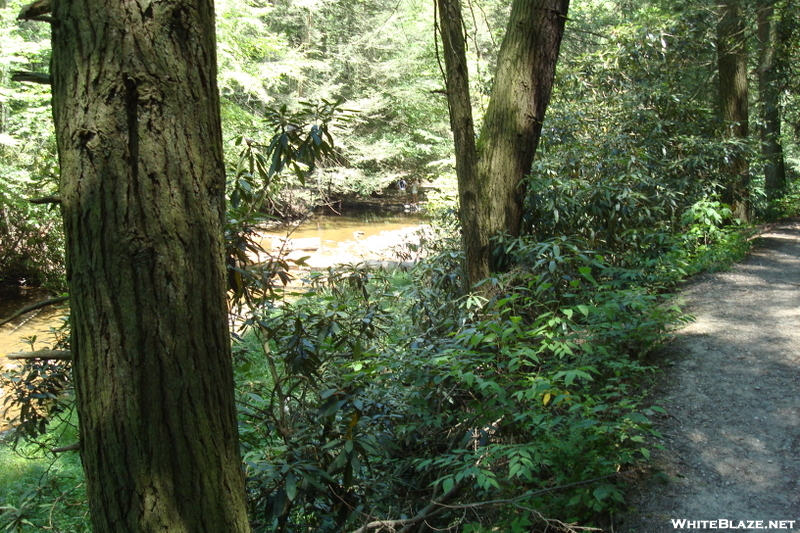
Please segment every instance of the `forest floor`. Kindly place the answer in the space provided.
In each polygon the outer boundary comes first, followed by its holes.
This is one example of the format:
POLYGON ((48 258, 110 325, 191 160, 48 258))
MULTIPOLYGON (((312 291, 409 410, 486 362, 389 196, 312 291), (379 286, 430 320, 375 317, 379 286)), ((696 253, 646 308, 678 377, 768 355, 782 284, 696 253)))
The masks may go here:
POLYGON ((763 231, 748 257, 728 271, 705 275, 691 281, 681 292, 685 310, 696 320, 676 333, 675 338, 655 355, 663 367, 652 402, 668 412, 655 426, 664 437, 658 443, 664 446, 664 451, 654 450, 655 468, 661 473, 635 484, 630 494, 631 512, 620 519, 612 530, 616 533, 663 533, 684 530, 736 529, 740 531, 800 531, 800 221, 786 221, 763 231), (708 521, 690 524, 682 521, 708 521))

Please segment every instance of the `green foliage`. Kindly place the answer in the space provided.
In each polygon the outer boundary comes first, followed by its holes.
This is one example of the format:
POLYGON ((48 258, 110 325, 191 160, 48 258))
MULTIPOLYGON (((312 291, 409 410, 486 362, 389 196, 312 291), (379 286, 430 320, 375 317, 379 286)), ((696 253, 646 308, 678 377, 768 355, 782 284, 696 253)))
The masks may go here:
POLYGON ((252 328, 248 347, 241 353, 237 370, 244 382, 240 392, 243 420, 241 433, 250 480, 249 485, 257 530, 296 530, 301 527, 317 531, 337 530, 348 520, 363 494, 360 483, 382 443, 386 441, 386 424, 390 418, 385 401, 365 392, 363 383, 374 342, 392 319, 381 302, 372 300, 368 287, 372 275, 361 267, 341 272, 331 272, 329 280, 315 279, 316 286, 330 285, 331 291, 311 292, 296 301, 278 308, 265 307, 255 312, 247 322, 252 328))
POLYGON ((341 108, 341 102, 323 101, 319 103, 301 102, 299 111, 290 111, 287 106, 269 110, 265 121, 273 136, 264 144, 241 136, 235 142, 241 148, 237 165, 228 186, 229 197, 225 228, 226 260, 228 272, 228 285, 233 302, 238 305, 246 304, 252 307, 266 298, 273 298, 279 285, 285 286, 290 280, 290 261, 284 258, 281 249, 276 255, 265 249, 258 240, 256 230, 273 220, 307 216, 316 205, 323 203, 326 193, 320 188, 305 187, 307 176, 314 171, 319 162, 334 156, 334 142, 330 132, 336 122, 343 122, 349 119, 349 111, 341 108), (294 194, 298 191, 312 197, 301 202, 294 194))
POLYGON ((30 204, 27 199, 51 195, 55 192, 57 173, 55 155, 55 142, 49 106, 49 89, 38 85, 10 81, 12 71, 46 72, 49 61, 49 35, 47 29, 36 23, 17 23, 15 17, 23 3, 14 2, 0 12, 0 285, 16 285, 23 279, 30 285, 46 284, 55 287, 63 287, 63 236, 57 210, 30 204))
POLYGON ((51 429, 51 437, 46 441, 21 445, 15 448, 0 446, 0 531, 16 533, 47 530, 62 533, 90 533, 81 463, 78 457, 69 451, 57 458, 45 450, 52 447, 72 444, 78 440, 72 417, 61 415, 51 429))
POLYGON ((342 108, 342 101, 323 100, 319 103, 299 102, 299 110, 293 111, 285 105, 275 108, 268 108, 264 120, 266 130, 272 132, 271 138, 262 144, 255 140, 239 136, 234 144, 241 147, 231 195, 231 206, 236 209, 243 205, 250 209, 274 215, 284 219, 296 218, 304 215, 318 205, 326 203, 327 199, 324 187, 313 188, 306 180, 314 171, 320 162, 336 158, 331 129, 350 120, 352 111, 342 108))
MULTIPOLYGON (((800 180, 793 180, 778 198, 771 199, 765 210, 768 220, 776 220, 794 217, 800 214, 800 180)), ((795 161, 794 165, 796 169, 800 169, 800 162, 795 161)))
MULTIPOLYGON (((74 398, 72 386, 72 361, 37 359, 23 359, 19 365, 6 368, 0 375, 0 387, 4 392, 4 397, 0 412, 4 421, 13 428, 8 431, 4 442, 15 448, 23 442, 41 442, 51 438, 54 430, 52 425, 63 421, 63 417, 74 410, 74 398)), ((25 339, 33 352, 37 348, 44 349, 67 350, 69 346, 69 329, 68 319, 57 329, 51 328, 52 346, 41 346, 41 340, 35 336, 25 339)), ((61 429, 64 430, 66 424, 60 423, 61 429)))
POLYGON ((619 285, 612 268, 572 239, 556 239, 548 243, 520 240, 505 243, 517 267, 491 281, 490 298, 462 297, 458 254, 441 253, 408 272, 369 271, 357 266, 313 277, 313 290, 299 299, 254 311, 238 351, 242 430, 256 531, 338 531, 368 517, 393 517, 397 508, 412 518, 428 501, 449 493, 456 494, 452 513, 443 513, 427 522, 448 528, 462 521, 461 504, 480 509, 474 529, 482 524, 513 528, 542 522, 544 516, 590 522, 621 505, 623 490, 618 473, 650 457, 644 437, 652 433, 647 415, 640 407, 641 386, 652 372, 639 358, 664 337, 670 325, 682 322, 680 312, 660 297, 619 285))
MULTIPOLYGON (((226 137, 262 137, 262 120, 274 110, 299 101, 346 100, 349 108, 358 111, 357 119, 343 126, 336 134, 339 146, 335 157, 322 162, 321 168, 327 171, 322 177, 329 196, 352 192, 368 195, 402 176, 425 177, 429 162, 445 159, 451 150, 446 104, 443 96, 432 96, 442 85, 431 36, 432 6, 424 3, 398 3, 381 0, 356 5, 348 2, 300 2, 287 0, 266 5, 250 1, 228 1, 218 5, 218 33, 220 65, 220 81, 226 137)), ((313 205, 317 199, 304 196, 299 199, 313 205)))
POLYGON ((676 9, 645 3, 635 18, 625 22, 618 21, 591 46, 575 46, 560 65, 559 86, 543 132, 542 146, 527 186, 527 229, 541 241, 562 235, 579 235, 592 249, 602 252, 607 261, 618 266, 629 264, 632 253, 647 261, 672 252, 675 245, 672 236, 684 230, 683 213, 706 198, 718 196, 728 181, 729 162, 742 153, 753 159, 754 145, 720 137, 716 110, 716 93, 709 89, 707 64, 715 64, 713 37, 714 19, 703 9, 676 9))
POLYGON ((20 367, 6 370, 0 378, 0 384, 5 392, 3 407, 4 418, 10 418, 9 422, 14 428, 11 441, 16 445, 21 438, 34 439, 47 433, 49 424, 65 410, 71 407, 72 403, 67 396, 71 390, 71 362, 41 360, 31 360, 20 367), (13 412, 14 416, 7 416, 13 412))

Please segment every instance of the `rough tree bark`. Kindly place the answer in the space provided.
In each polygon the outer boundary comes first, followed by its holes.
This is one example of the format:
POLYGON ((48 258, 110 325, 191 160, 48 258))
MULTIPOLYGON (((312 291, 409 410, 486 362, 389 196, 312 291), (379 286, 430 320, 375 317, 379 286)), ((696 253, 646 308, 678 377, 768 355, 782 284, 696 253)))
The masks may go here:
MULTIPOLYGON (((748 135, 748 98, 747 53, 744 12, 740 0, 724 0, 720 5, 720 18, 717 28, 717 43, 719 87, 720 117, 724 125, 724 134, 729 137, 744 140, 748 135)), ((743 221, 749 220, 749 163, 744 154, 738 154, 729 165, 729 180, 723 198, 726 203, 730 204, 735 216, 743 221)))
POLYGON ((462 22, 458 0, 438 0, 439 18, 446 68, 446 85, 455 140, 462 229, 468 281, 473 284, 489 276, 492 262, 490 242, 493 236, 504 233, 519 235, 524 197, 524 177, 529 173, 540 136, 545 113, 552 92, 555 70, 570 0, 514 0, 505 36, 499 53, 493 89, 477 144, 473 140, 471 110, 465 107, 469 102, 462 22))
POLYGON ((765 165, 765 187, 768 197, 778 197, 786 186, 786 172, 781 137, 781 97, 775 56, 778 39, 774 0, 763 0, 758 6, 758 31, 759 51, 758 68, 759 100, 761 108, 761 150, 765 165))
POLYGON ((76 391, 81 433, 81 447, 93 528, 96 533, 156 532, 185 533, 249 532, 237 432, 225 295, 222 230, 225 182, 216 76, 213 0, 53 0, 53 103, 61 172, 60 190, 66 237, 76 391))

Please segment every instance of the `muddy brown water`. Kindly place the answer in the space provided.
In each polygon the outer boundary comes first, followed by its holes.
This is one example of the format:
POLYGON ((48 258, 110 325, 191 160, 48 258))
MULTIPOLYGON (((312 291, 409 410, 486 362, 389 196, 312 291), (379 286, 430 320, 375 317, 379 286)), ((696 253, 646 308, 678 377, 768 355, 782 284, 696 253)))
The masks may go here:
MULTIPOLYGON (((291 232, 290 238, 319 238, 323 244, 333 244, 380 235, 384 232, 395 231, 421 224, 423 219, 418 213, 402 213, 378 214, 371 212, 364 213, 339 216, 319 216, 308 219, 291 232)), ((285 235, 288 230, 292 230, 292 225, 272 232, 285 235)))
MULTIPOLYGON (((30 312, 14 319, 10 322, 0 326, 0 355, 5 369, 8 362, 5 356, 11 352, 28 351, 32 348, 26 340, 36 336, 35 349, 44 349, 53 345, 51 329, 60 327, 65 313, 63 307, 56 306, 30 312)), ((0 300, 0 320, 3 320, 18 310, 31 304, 47 299, 52 296, 44 291, 37 289, 21 291, 20 296, 3 296, 0 300)))
MULTIPOLYGON (((354 244, 363 242, 387 234, 414 228, 420 225, 423 218, 418 214, 406 214, 402 213, 380 214, 366 212, 361 214, 342 216, 318 216, 310 219, 297 226, 289 226, 273 229, 268 232, 276 237, 288 237, 292 239, 318 239, 323 249, 319 253, 351 249, 354 244)), ((0 327, 0 359, 4 365, 8 362, 5 354, 32 349, 25 339, 37 336, 36 349, 44 349, 52 344, 51 328, 57 328, 62 324, 63 308, 47 308, 28 313, 0 327)), ((36 289, 23 289, 18 296, 0 295, 0 321, 24 307, 52 296, 43 291, 36 289)))

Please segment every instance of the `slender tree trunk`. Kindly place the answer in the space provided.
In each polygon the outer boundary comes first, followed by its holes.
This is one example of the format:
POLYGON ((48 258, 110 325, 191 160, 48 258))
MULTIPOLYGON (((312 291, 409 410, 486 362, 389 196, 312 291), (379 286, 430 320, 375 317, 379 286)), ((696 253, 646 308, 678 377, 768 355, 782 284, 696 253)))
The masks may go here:
POLYGON ((475 141, 475 134, 470 93, 463 19, 461 11, 461 0, 437 0, 439 15, 439 23, 445 61, 445 77, 450 116, 451 127, 454 137, 459 195, 459 214, 462 227, 462 246, 466 258, 465 271, 469 285, 489 276, 488 263, 472 260, 488 254, 488 236, 480 229, 485 227, 484 214, 478 199, 479 184, 477 171, 478 157, 475 141))
POLYGON ((249 531, 237 432, 225 295, 222 230, 225 182, 216 76, 214 9, 211 0, 124 1, 120 0, 53 0, 53 104, 61 171, 61 198, 65 226, 76 390, 81 434, 81 452, 94 533, 224 533, 249 531))
MULTIPOLYGON (((747 53, 744 12, 740 0, 725 0, 720 5, 720 20, 717 30, 717 42, 719 81, 720 116, 725 128, 724 134, 729 137, 745 140, 748 135, 748 98, 747 53)), ((735 156, 729 167, 730 176, 723 200, 730 205, 736 217, 744 221, 749 220, 749 163, 744 154, 735 156)))
POLYGON ((499 53, 494 85, 478 142, 474 145, 471 113, 463 107, 469 104, 462 24, 458 0, 439 0, 439 16, 448 75, 447 88, 456 147, 457 172, 459 179, 460 212, 468 278, 471 285, 489 276, 492 262, 491 238, 502 233, 519 235, 525 193, 524 178, 529 173, 540 136, 545 113, 552 92, 555 70, 570 0, 514 0, 505 36, 499 53))
POLYGON ((761 147, 765 165, 765 187, 768 197, 775 197, 780 195, 786 185, 786 175, 783 151, 781 141, 781 111, 780 94, 775 57, 776 47, 778 42, 774 6, 774 0, 767 0, 758 6, 758 38, 760 48, 758 66, 759 98, 761 106, 762 119, 761 134, 761 147))

